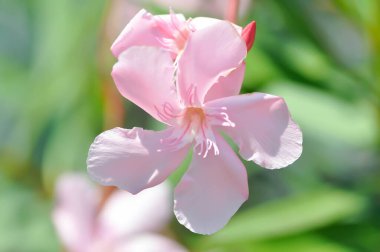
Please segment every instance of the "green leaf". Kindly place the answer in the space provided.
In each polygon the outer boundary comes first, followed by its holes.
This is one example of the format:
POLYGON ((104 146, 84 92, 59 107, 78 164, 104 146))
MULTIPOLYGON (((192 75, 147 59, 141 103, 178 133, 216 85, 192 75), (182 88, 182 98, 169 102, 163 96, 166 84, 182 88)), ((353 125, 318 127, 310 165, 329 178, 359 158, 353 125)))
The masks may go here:
POLYGON ((29 187, 7 181, 4 176, 0 173, 0 234, 0 251, 36 252, 41 252, 58 251, 59 245, 51 221, 51 206, 48 201, 35 192, 29 187))
POLYGON ((344 143, 353 145, 359 147, 365 146, 373 143, 376 135, 376 126, 375 113, 365 100, 354 103, 350 103, 339 99, 331 95, 312 88, 288 82, 283 82, 279 83, 274 83, 265 88, 265 92, 281 96, 286 100, 290 111, 296 122, 300 124, 301 128, 305 134, 311 134, 318 137, 334 140, 338 140, 344 143))
POLYGON ((316 235, 311 235, 307 234, 309 235, 304 235, 292 237, 284 239, 272 240, 264 242, 260 242, 252 246, 256 251, 265 252, 283 252, 285 247, 287 251, 296 251, 319 252, 344 252, 355 251, 352 249, 350 249, 332 241, 323 238, 316 235))
POLYGON ((86 171, 86 160, 89 147, 94 139, 95 135, 93 127, 94 121, 92 117, 93 113, 91 105, 93 103, 87 103, 77 109, 70 114, 63 117, 58 117, 58 122, 52 133, 49 137, 43 154, 42 169, 43 181, 46 189, 50 190, 54 187, 53 183, 56 177, 61 173, 66 171, 79 170, 86 171))
POLYGON ((262 51, 260 47, 254 47, 254 50, 247 55, 246 62, 246 71, 243 84, 244 89, 252 90, 256 88, 256 87, 274 79, 281 75, 280 71, 276 67, 273 63, 271 59, 262 51))
POLYGON ((248 210, 237 215, 231 221, 223 230, 205 240, 205 244, 221 244, 236 243, 246 241, 256 241, 279 237, 286 236, 316 229, 330 224, 335 222, 344 220, 357 214, 363 210, 366 205, 366 201, 359 195, 335 189, 322 189, 317 191, 305 193, 303 195, 295 196, 264 204, 248 210))
POLYGON ((272 252, 295 251, 320 252, 320 251, 327 252, 349 252, 353 250, 333 241, 328 240, 324 238, 314 234, 302 234, 304 235, 295 236, 284 238, 278 239, 274 239, 267 241, 255 242, 249 241, 237 244, 227 245, 222 245, 215 247, 213 247, 211 251, 216 252, 233 252, 237 251, 242 252, 249 252, 253 251, 262 252, 272 252))

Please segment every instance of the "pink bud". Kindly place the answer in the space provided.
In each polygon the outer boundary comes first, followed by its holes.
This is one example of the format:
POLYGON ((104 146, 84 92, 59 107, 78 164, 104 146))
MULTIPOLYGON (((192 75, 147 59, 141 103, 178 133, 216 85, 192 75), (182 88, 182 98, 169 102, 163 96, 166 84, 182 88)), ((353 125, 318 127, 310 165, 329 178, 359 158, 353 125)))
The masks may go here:
POLYGON ((243 30, 242 32, 242 36, 246 43, 247 49, 248 52, 252 47, 255 39, 256 29, 256 23, 257 22, 253 21, 247 25, 243 30))

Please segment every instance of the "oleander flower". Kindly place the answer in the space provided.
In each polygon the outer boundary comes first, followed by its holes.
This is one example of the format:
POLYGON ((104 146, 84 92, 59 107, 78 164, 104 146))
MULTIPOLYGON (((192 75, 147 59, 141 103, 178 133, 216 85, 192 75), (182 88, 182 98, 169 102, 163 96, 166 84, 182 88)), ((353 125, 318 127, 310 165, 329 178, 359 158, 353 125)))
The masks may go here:
POLYGON ((137 105, 159 121, 167 125, 167 129, 156 132, 139 128, 127 129, 117 128, 104 132, 97 137, 90 148, 87 162, 89 175, 96 181, 104 185, 113 185, 135 194, 161 183, 178 167, 189 151, 193 150, 192 160, 190 166, 175 189, 174 198, 174 212, 179 222, 195 233, 212 234, 224 226, 248 197, 248 184, 246 170, 239 158, 219 133, 225 132, 238 144, 242 158, 269 169, 282 168, 294 162, 302 153, 302 134, 297 124, 292 120, 285 102, 282 98, 268 94, 258 93, 238 95, 242 82, 242 78, 229 78, 243 65, 247 52, 247 43, 232 24, 226 21, 219 21, 205 27, 191 32, 184 47, 173 64, 172 52, 161 47, 141 46, 130 46, 118 56, 118 61, 113 68, 112 75, 118 89, 123 96, 137 105))
POLYGON ((169 215, 171 211, 170 190, 167 184, 163 183, 156 187, 147 190, 136 196, 124 191, 115 191, 106 202, 99 213, 98 209, 101 198, 101 192, 89 182, 86 177, 80 174, 65 174, 59 178, 56 188, 56 203, 53 213, 53 223, 57 231, 58 236, 65 248, 65 251, 72 252, 120 252, 161 251, 186 252, 184 248, 173 240, 163 236, 158 233, 169 221, 169 215))
MULTIPOLYGON (((157 47, 169 52, 174 61, 179 57, 187 43, 189 37, 193 32, 204 29, 212 25, 227 22, 222 20, 205 17, 199 17, 187 19, 181 14, 176 14, 171 10, 169 15, 153 15, 144 9, 142 9, 132 18, 112 45, 111 50, 115 57, 119 57, 125 50, 133 46, 150 46, 157 47)), ((214 85, 208 93, 208 100, 223 94, 225 95, 233 93, 238 94, 240 90, 239 82, 241 84, 244 78, 245 67, 245 63, 241 63, 238 67, 223 78, 219 79, 219 85, 214 85), (230 82, 237 83, 236 85, 229 85, 230 82)), ((251 48, 255 38, 256 24, 254 20, 244 28, 244 29, 236 24, 232 24, 238 34, 246 41, 248 52, 251 48)))
MULTIPOLYGON (((174 59, 183 50, 190 35, 194 31, 203 29, 218 22, 225 22, 225 21, 217 19, 205 17, 197 17, 193 19, 187 19, 181 14, 175 14, 171 9, 169 15, 153 15, 144 9, 142 9, 133 17, 120 34, 112 45, 111 50, 115 57, 119 57, 122 52, 132 46, 141 46, 141 45, 158 47, 162 48, 171 53, 174 59)), ((241 35, 242 29, 240 26, 233 24, 237 32, 241 35)))

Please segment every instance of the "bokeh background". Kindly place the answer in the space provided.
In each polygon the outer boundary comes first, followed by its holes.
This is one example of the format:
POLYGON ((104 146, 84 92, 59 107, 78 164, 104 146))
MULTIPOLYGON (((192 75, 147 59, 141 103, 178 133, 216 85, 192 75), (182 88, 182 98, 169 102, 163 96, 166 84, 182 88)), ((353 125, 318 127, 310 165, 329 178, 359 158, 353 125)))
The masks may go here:
MULTIPOLYGON (((294 119, 300 124, 304 134, 304 153, 297 162, 285 169, 273 171, 263 169, 251 163, 245 162, 249 174, 250 198, 224 229, 212 236, 201 236, 192 233, 177 223, 173 217, 167 235, 177 240, 191 251, 255 251, 262 252, 295 251, 341 252, 348 251, 380 251, 380 2, 376 0, 249 0, 241 2, 238 24, 243 26, 253 19, 257 21, 256 42, 247 59, 247 68, 242 93, 261 91, 285 97, 294 119)), ((104 130, 117 126, 128 128, 135 126, 153 129, 161 127, 143 112, 118 94, 110 77, 111 68, 115 61, 109 50, 111 44, 128 21, 139 9, 144 8, 155 14, 167 13, 170 4, 176 12, 185 13, 188 17, 200 15, 223 18, 229 1, 194 1, 60 0, 0 0, 0 252, 64 251, 51 222, 51 212, 54 205, 54 190, 56 178, 68 171, 86 172, 87 151, 95 136, 104 130)), ((175 185, 190 159, 169 180, 175 185)))

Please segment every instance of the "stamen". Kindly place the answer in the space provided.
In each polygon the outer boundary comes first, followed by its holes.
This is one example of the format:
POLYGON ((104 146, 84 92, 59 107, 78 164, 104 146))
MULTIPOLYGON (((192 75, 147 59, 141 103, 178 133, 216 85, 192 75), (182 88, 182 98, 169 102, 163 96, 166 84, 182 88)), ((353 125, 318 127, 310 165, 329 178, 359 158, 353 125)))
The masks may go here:
POLYGON ((167 116, 172 119, 174 118, 178 118, 182 116, 182 114, 181 113, 177 114, 174 113, 174 109, 172 105, 169 103, 165 103, 163 106, 163 110, 166 116, 167 116))
POLYGON ((175 29, 179 31, 181 30, 180 23, 180 21, 173 10, 172 9, 171 7, 170 10, 170 14, 171 22, 175 29))
POLYGON ((182 113, 176 113, 173 107, 170 103, 166 102, 162 105, 162 110, 161 110, 156 106, 153 107, 156 109, 157 114, 161 120, 165 122, 169 122, 173 121, 173 119, 179 118, 183 116, 182 113))
POLYGON ((201 143, 197 144, 194 148, 195 150, 198 146, 199 144, 201 147, 201 149, 198 153, 198 155, 201 155, 203 152, 203 148, 204 150, 203 145, 204 147, 204 142, 202 141, 201 143))
MULTIPOLYGON (((195 151, 205 159, 213 148, 214 155, 219 155, 219 151, 213 131, 209 128, 210 122, 218 122, 219 125, 224 123, 229 126, 234 126, 233 122, 229 120, 228 116, 225 109, 214 109, 206 114, 203 107, 187 107, 179 113, 176 113, 174 107, 169 103, 164 103, 161 110, 156 109, 160 117, 170 120, 175 119, 174 129, 171 135, 165 139, 161 139, 162 148, 157 151, 175 151, 192 142, 196 143, 193 147, 195 151)), ((196 88, 192 85, 186 92, 187 100, 193 102, 196 96, 195 94, 196 88)))
POLYGON ((180 134, 179 136, 175 136, 178 134, 178 130, 174 130, 172 134, 172 135, 167 138, 163 139, 160 140, 161 143, 165 145, 164 148, 156 150, 159 152, 166 151, 175 151, 181 148, 187 144, 189 142, 184 139, 188 132, 190 128, 191 124, 191 122, 189 122, 185 129, 180 134))
POLYGON ((227 127, 235 127, 235 123, 233 122, 229 119, 229 115, 225 111, 228 109, 225 107, 221 107, 219 108, 207 108, 207 112, 206 116, 211 119, 209 120, 212 125, 219 125, 227 127))
POLYGON ((226 121, 221 124, 224 126, 231 127, 235 127, 235 123, 232 122, 229 118, 228 114, 224 112, 221 112, 223 113, 219 113, 224 117, 222 118, 226 121))
POLYGON ((171 118, 166 117, 163 113, 161 113, 157 107, 158 106, 154 106, 156 110, 157 114, 162 121, 167 121, 171 118))
POLYGON ((182 102, 185 106, 190 107, 200 107, 201 105, 197 92, 197 87, 195 84, 191 84, 187 89, 185 92, 185 97, 182 98, 184 99, 182 102))
POLYGON ((160 17, 155 16, 155 25, 157 29, 163 36, 163 38, 157 38, 157 41, 168 51, 178 56, 183 50, 187 42, 190 33, 196 30, 194 28, 190 23, 191 19, 184 21, 178 18, 178 17, 171 8, 170 11, 170 19, 171 20, 167 21, 160 17))

